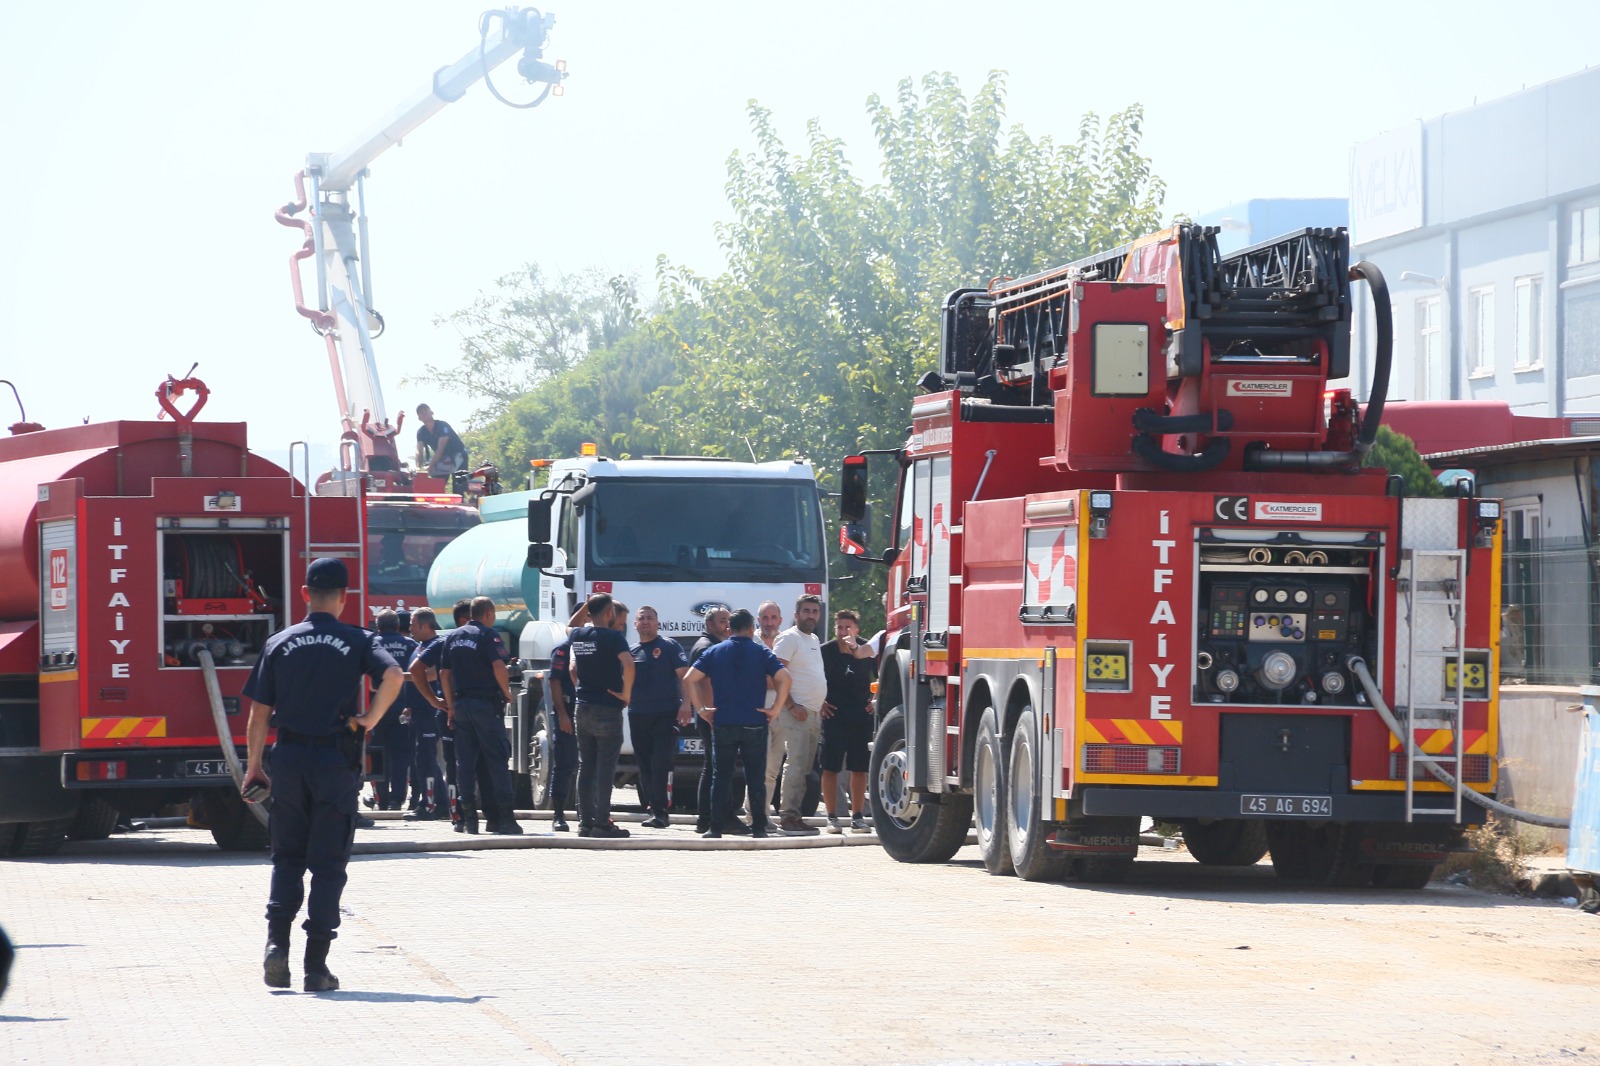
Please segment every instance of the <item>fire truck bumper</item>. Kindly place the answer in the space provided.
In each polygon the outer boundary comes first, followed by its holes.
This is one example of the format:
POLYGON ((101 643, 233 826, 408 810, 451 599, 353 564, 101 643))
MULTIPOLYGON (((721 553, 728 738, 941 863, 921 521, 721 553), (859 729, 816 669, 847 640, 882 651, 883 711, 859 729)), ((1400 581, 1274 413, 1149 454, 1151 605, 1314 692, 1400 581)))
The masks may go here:
MULTIPOLYGON (((1308 821, 1400 823, 1406 822, 1404 792, 1348 793, 1328 796, 1263 794, 1220 790, 1089 786, 1080 791, 1085 816, 1147 816, 1158 820, 1263 818, 1308 821)), ((1429 825, 1480 825, 1485 819, 1485 810, 1472 802, 1463 802, 1461 822, 1455 822, 1453 798, 1447 793, 1427 793, 1416 795, 1417 823, 1429 825)))
MULTIPOLYGON (((91 789, 122 789, 132 787, 233 787, 233 781, 225 759, 217 746, 196 749, 114 750, 66 753, 60 757, 60 785, 68 790, 91 789)), ((384 753, 381 747, 374 746, 367 749, 363 781, 382 780, 384 773, 384 753)), ((242 766, 246 754, 240 749, 239 758, 242 766)))

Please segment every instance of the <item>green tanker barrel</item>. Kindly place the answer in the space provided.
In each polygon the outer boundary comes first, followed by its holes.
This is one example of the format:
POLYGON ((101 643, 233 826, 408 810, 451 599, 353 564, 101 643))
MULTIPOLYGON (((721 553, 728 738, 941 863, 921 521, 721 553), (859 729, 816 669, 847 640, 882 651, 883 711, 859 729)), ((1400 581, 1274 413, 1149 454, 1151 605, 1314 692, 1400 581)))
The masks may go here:
POLYGON ((527 568, 527 503, 536 493, 524 491, 483 498, 480 507, 482 523, 456 537, 437 555, 427 578, 428 604, 437 612, 442 626, 449 628, 453 604, 464 597, 489 596, 497 606, 497 628, 515 637, 537 614, 539 573, 527 568))

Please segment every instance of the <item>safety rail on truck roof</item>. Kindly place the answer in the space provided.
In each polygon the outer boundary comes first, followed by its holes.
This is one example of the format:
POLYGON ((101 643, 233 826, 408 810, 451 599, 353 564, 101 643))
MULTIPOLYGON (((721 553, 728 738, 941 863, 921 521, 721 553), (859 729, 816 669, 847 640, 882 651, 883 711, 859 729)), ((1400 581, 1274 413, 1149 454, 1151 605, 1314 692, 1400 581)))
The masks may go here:
POLYGON ((958 288, 945 299, 941 323, 941 375, 944 387, 971 386, 999 403, 1048 404, 1051 398, 1042 376, 1066 352, 1073 285, 1086 281, 1144 282, 1167 285, 1169 352, 1179 377, 1198 376, 1207 354, 1215 361, 1252 360, 1314 361, 1327 355, 1326 378, 1340 378, 1348 374, 1350 295, 1348 240, 1344 228, 1307 228, 1222 256, 1217 246, 1217 227, 1180 224, 1117 248, 1018 279, 998 279, 987 288, 958 288))

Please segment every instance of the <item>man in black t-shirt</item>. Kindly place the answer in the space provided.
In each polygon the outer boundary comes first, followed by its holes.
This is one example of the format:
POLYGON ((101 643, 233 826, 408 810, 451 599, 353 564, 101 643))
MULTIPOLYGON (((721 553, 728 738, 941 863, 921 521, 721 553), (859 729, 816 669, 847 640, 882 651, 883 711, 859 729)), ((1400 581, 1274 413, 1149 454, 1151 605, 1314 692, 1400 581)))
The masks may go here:
POLYGON ((495 605, 489 597, 479 596, 471 602, 471 623, 453 632, 445 645, 440 670, 441 687, 449 723, 456 730, 457 778, 466 833, 477 833, 475 769, 480 749, 486 754, 494 795, 486 828, 494 834, 518 835, 523 832, 513 812, 514 795, 509 770, 510 751, 503 723, 504 706, 511 701, 505 644, 494 629, 495 605))
POLYGON ((614 838, 629 836, 628 831, 614 825, 610 817, 610 801, 615 769, 623 738, 623 709, 630 700, 635 667, 626 637, 615 628, 617 606, 607 593, 591 595, 586 604, 590 623, 571 632, 569 671, 575 688, 575 725, 579 748, 578 796, 579 836, 614 838))
POLYGON ((859 615, 848 609, 835 612, 835 639, 820 646, 828 694, 822 708, 821 790, 827 807, 829 833, 842 833, 843 827, 837 810, 838 776, 841 771, 850 771, 851 827, 854 832, 870 832, 865 819, 866 787, 873 722, 870 711, 871 685, 875 675, 875 657, 870 645, 859 640, 859 615))
POLYGON ((428 405, 422 404, 415 410, 422 424, 416 432, 417 450, 416 462, 419 469, 428 460, 427 473, 432 477, 448 478, 453 472, 466 469, 468 465, 468 455, 464 443, 450 424, 442 420, 435 419, 428 405))

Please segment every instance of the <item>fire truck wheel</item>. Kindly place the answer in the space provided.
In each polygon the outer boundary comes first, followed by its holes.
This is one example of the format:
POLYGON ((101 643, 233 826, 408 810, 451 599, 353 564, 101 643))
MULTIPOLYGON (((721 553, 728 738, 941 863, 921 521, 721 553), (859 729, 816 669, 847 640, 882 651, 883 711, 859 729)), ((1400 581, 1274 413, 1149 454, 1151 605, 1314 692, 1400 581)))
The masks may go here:
POLYGON ((1372 883, 1375 866, 1357 862, 1354 855, 1355 835, 1343 822, 1316 826, 1293 822, 1270 821, 1266 823, 1269 848, 1274 869, 1280 879, 1293 883, 1323 885, 1335 887, 1359 887, 1372 883))
POLYGON ((552 808, 553 779, 552 775, 553 757, 553 743, 548 712, 542 709, 535 716, 533 735, 529 743, 529 776, 531 780, 532 804, 533 809, 547 810, 552 808))
POLYGON ((1015 872, 1004 824, 1005 813, 1004 756, 995 709, 989 708, 982 713, 975 742, 974 787, 973 795, 977 842, 986 870, 992 875, 1007 875, 1015 872))
POLYGON ((1248 866, 1256 864, 1269 850, 1265 823, 1258 821, 1236 820, 1221 820, 1205 824, 1187 821, 1183 827, 1183 839, 1191 855, 1203 866, 1248 866))
POLYGON ((114 831, 120 816, 119 809, 94 792, 86 792, 82 795, 70 835, 73 840, 102 840, 108 838, 114 831))
POLYGON ((1426 887, 1432 878, 1436 866, 1429 864, 1380 864, 1375 867, 1373 874, 1373 885, 1378 888, 1404 890, 1420 890, 1426 887))
POLYGON ((1005 837, 1016 874, 1028 881, 1052 881, 1064 879, 1073 869, 1068 855, 1050 848, 1048 841, 1053 829, 1040 818, 1038 788, 1041 754, 1036 748, 1037 713, 1030 707, 1024 707, 1011 733, 1002 794, 1005 800, 1005 837))
POLYGON ((920 803, 906 788, 907 755, 903 709, 894 707, 882 719, 873 744, 869 769, 869 793, 875 833, 884 850, 895 860, 910 863, 936 863, 948 861, 963 846, 972 820, 972 797, 967 794, 945 794, 940 803, 920 803))
POLYGON ((0 846, 0 854, 8 854, 13 857, 31 857, 51 855, 59 851, 66 842, 73 818, 0 826, 0 840, 9 846, 0 846), (8 841, 7 834, 14 830, 8 841))
POLYGON ((199 794, 206 822, 217 845, 224 851, 263 851, 270 845, 268 829, 256 819, 237 792, 230 788, 208 789, 199 794))

